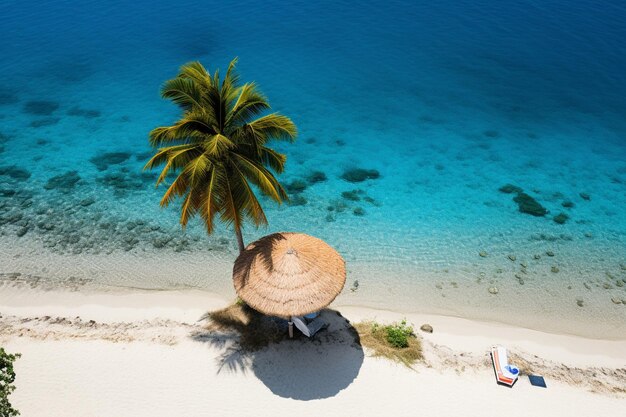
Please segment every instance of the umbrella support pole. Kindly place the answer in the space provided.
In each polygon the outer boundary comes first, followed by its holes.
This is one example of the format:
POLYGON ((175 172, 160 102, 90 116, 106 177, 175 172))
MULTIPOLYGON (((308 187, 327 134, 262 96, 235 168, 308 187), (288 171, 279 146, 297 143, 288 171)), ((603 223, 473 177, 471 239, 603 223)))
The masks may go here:
POLYGON ((290 340, 292 337, 293 339, 293 323, 292 321, 288 321, 288 330, 290 340))

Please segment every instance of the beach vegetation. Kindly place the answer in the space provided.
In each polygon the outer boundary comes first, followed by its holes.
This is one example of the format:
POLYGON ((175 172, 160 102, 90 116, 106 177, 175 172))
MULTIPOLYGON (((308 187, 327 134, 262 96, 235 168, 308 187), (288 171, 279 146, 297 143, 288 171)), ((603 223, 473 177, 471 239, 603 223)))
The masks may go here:
POLYGON ((20 354, 10 354, 5 351, 4 348, 0 347, 0 417, 14 417, 20 415, 19 411, 12 406, 9 400, 9 396, 15 389, 14 383, 15 379, 15 373, 13 364, 16 359, 20 357, 20 354))
POLYGON ((293 142, 297 134, 296 126, 287 116, 272 112, 268 101, 254 82, 242 84, 235 70, 237 59, 233 59, 223 77, 216 70, 212 76, 200 62, 191 62, 182 66, 177 76, 165 82, 161 92, 162 97, 170 100, 181 108, 182 116, 174 124, 155 128, 150 132, 149 139, 151 146, 157 150, 144 168, 151 169, 162 166, 161 173, 156 182, 157 186, 169 180, 168 174, 176 174, 159 203, 164 208, 177 198, 182 198, 180 222, 184 228, 190 219, 196 215, 200 216, 208 233, 214 232, 216 218, 234 228, 240 252, 245 248, 242 235, 243 222, 249 221, 256 227, 269 223, 257 196, 258 192, 279 203, 288 199, 287 193, 275 176, 284 171, 287 156, 269 147, 273 140, 293 142))
POLYGON ((403 364, 410 367, 418 361, 423 359, 421 340, 417 336, 414 331, 413 327, 407 324, 405 319, 400 322, 385 325, 371 321, 367 321, 355 324, 355 328, 360 336, 360 341, 363 346, 371 350, 374 357, 383 357, 403 364))

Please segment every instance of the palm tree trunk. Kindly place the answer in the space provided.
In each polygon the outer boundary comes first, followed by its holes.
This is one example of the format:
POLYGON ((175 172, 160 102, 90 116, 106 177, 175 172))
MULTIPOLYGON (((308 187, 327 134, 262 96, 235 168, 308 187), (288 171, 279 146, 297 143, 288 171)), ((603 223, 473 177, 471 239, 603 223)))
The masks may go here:
POLYGON ((240 227, 235 226, 235 231, 237 239, 239 250, 241 254, 245 249, 244 243, 243 240, 242 232, 240 227))

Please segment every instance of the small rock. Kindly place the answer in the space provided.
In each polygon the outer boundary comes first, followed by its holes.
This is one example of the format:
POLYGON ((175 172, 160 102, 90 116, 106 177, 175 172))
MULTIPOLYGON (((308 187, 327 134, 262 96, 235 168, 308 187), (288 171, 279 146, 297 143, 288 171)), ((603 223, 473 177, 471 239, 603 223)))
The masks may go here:
POLYGON ((429 333, 433 333, 433 327, 429 324, 424 324, 419 328, 424 332, 429 333))
POLYGON ((17 236, 20 237, 24 236, 29 230, 29 228, 27 227, 22 227, 18 229, 16 233, 17 236))
POLYGON ((589 194, 582 192, 579 194, 582 199, 588 201, 590 201, 591 198, 589 194))
POLYGON ((59 108, 59 103, 50 101, 39 100, 41 101, 30 101, 26 103, 23 108, 24 113, 36 115, 42 115, 46 116, 51 114, 59 108))
POLYGON ((586 282, 584 282, 583 285, 587 290, 591 290, 591 289, 590 285, 586 282))
POLYGON ((81 200, 79 204, 84 207, 90 206, 91 205, 95 203, 95 198, 93 197, 89 197, 82 200, 81 200))
POLYGON ((529 214, 533 216, 540 217, 544 216, 549 212, 545 208, 532 197, 525 193, 521 192, 512 200, 518 204, 518 210, 523 213, 529 214))
POLYGON ((307 178, 308 183, 312 185, 321 182, 328 180, 326 176, 323 172, 319 171, 313 171, 307 178))
POLYGON ((569 217, 567 214, 563 213, 559 213, 559 214, 553 217, 553 221, 558 224, 565 224, 569 217))
POLYGON ((541 256, 539 254, 535 254, 533 257, 533 259, 537 260, 541 259, 541 256))
POLYGON ((573 202, 569 201, 563 201, 561 205, 565 208, 572 208, 576 205, 573 202))
POLYGON ((361 198, 358 194, 357 190, 354 190, 350 191, 345 191, 341 193, 342 198, 352 201, 359 201, 362 199, 361 198))
POLYGON ((604 283, 603 286, 603 288, 609 290, 607 289, 612 289, 613 287, 608 283, 604 283))
POLYGON ((490 287, 488 290, 490 294, 498 294, 498 292, 499 292, 497 287, 490 287))
POLYGON ((307 188, 307 184, 303 181, 299 180, 295 180, 291 182, 286 184, 285 185, 285 189, 288 193, 293 194, 297 194, 302 192, 307 188))
POLYGON ((356 207, 353 211, 353 214, 356 216, 363 216, 365 215, 365 211, 364 209, 360 207, 356 207))
POLYGON ((508 259, 509 259, 514 262, 515 260, 516 262, 516 256, 512 254, 510 254, 509 256, 508 254, 508 259))
POLYGON ((480 251, 479 254, 480 257, 487 257, 488 255, 486 251, 480 251))
POLYGON ((577 299, 576 301, 578 306, 581 307, 585 306, 584 305, 584 301, 581 299, 577 299))
POLYGON ((377 170, 371 169, 354 168, 356 169, 350 169, 345 171, 341 176, 342 179, 349 182, 362 182, 369 179, 376 179, 380 177, 380 173, 377 170))
POLYGON ((550 251, 546 251, 546 255, 552 257, 556 256, 555 255, 554 252, 549 250, 550 251))
POLYGON ((522 188, 519 187, 511 184, 507 184, 499 188, 499 191, 507 194, 516 193, 518 194, 523 192, 522 188))
POLYGON ((68 192, 72 190, 76 185, 81 178, 76 171, 70 171, 50 178, 44 186, 45 189, 48 190, 57 189, 64 192, 68 192))
POLYGON ((616 297, 612 297, 611 300, 614 304, 621 304, 622 302, 622 300, 616 297))
POLYGON ((586 232, 585 231, 584 236, 588 238, 592 238, 593 237, 592 233, 588 232, 586 232))
POLYGON ((559 272, 559 268, 556 266, 552 266, 551 268, 551 272, 553 273, 557 273, 559 272))

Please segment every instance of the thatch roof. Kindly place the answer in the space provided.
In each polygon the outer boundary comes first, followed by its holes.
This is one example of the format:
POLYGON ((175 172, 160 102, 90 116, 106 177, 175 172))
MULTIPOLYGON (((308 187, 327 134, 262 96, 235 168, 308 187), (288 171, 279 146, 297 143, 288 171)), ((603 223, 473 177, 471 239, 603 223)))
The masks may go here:
POLYGON ((250 244, 234 263, 233 278, 235 289, 240 298, 253 308, 265 314, 281 317, 299 316, 321 310, 330 304, 341 291, 345 283, 346 275, 344 260, 335 250, 322 240, 305 234, 283 232, 266 236, 250 244))

